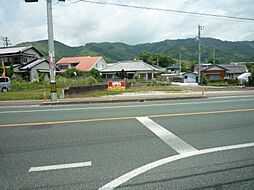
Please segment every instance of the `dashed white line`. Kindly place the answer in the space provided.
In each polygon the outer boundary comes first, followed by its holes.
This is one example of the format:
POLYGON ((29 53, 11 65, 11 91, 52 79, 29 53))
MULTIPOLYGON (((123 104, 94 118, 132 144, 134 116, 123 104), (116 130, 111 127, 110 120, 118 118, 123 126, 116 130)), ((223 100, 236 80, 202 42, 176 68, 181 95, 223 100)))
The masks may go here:
POLYGON ((192 152, 188 152, 183 154, 179 154, 174 156, 167 157, 145 165, 135 169, 123 175, 108 183, 100 188, 98 189, 101 190, 111 190, 119 186, 133 178, 150 170, 168 163, 190 157, 200 155, 216 152, 230 150, 243 148, 252 147, 254 146, 254 143, 245 143, 247 144, 242 144, 226 146, 213 148, 200 150, 192 152))
POLYGON ((31 167, 29 170, 29 172, 37 172, 41 171, 56 170, 62 169, 75 168, 90 166, 92 165, 92 163, 90 160, 89 162, 85 162, 73 163, 68 164, 54 165, 45 166, 31 167))
POLYGON ((135 118, 160 138, 166 143, 180 154, 190 152, 197 151, 197 149, 196 149, 178 137, 172 133, 155 122, 149 118, 147 117, 137 117, 139 118, 135 118))

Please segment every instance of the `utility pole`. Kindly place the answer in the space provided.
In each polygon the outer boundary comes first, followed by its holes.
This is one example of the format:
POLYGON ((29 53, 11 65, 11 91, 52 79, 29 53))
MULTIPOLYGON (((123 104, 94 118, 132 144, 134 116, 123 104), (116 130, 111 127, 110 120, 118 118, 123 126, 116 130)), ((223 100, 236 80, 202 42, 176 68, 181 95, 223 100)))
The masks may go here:
POLYGON ((180 52, 179 59, 180 72, 181 74, 181 68, 182 56, 180 52))
POLYGON ((52 12, 52 0, 47 0, 47 16, 48 34, 48 42, 49 60, 50 80, 51 96, 51 102, 53 102, 57 101, 57 95, 56 78, 56 72, 55 55, 54 46, 53 29, 52 12))
POLYGON ((199 67, 198 72, 198 83, 201 84, 201 29, 202 31, 204 27, 200 25, 198 25, 198 42, 199 40, 198 51, 199 55, 198 56, 198 67, 199 65, 198 69, 199 67))
POLYGON ((9 47, 11 44, 9 39, 7 38, 9 37, 3 37, 2 39, 4 47, 9 47))
POLYGON ((213 64, 215 64, 215 49, 214 47, 213 56, 213 64))
MULTIPOLYGON (((47 16, 48 34, 48 39, 49 63, 50 79, 51 97, 51 102, 56 102, 57 100, 57 95, 56 76, 56 69, 55 58, 54 43, 53 30, 52 11, 52 0, 46 0, 47 4, 47 16)), ((38 0, 26 0, 24 1, 29 3, 33 2, 38 2, 38 0)), ((64 0, 57 0, 60 1, 66 1, 64 0)))

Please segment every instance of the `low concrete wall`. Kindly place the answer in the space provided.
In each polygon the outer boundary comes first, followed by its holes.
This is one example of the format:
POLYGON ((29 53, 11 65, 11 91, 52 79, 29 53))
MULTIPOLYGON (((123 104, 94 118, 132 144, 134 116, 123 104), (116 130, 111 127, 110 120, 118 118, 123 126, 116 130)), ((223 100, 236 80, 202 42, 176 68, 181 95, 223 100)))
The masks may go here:
MULTIPOLYGON (((92 91, 101 90, 106 90, 108 88, 108 84, 100 84, 96 85, 85 86, 77 87, 70 87, 69 89, 65 89, 64 91, 64 95, 68 95, 79 94, 87 93, 92 91)), ((126 89, 131 87, 131 82, 126 82, 126 89)))

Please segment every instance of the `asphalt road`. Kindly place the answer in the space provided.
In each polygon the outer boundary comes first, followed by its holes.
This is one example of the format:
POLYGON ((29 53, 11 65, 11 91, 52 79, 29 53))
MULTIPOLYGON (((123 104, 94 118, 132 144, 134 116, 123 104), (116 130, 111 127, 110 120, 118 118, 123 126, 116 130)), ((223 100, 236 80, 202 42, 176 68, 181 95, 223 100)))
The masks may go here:
POLYGON ((110 104, 29 107, 14 107, 2 108, 0 112, 0 189, 85 189, 199 189, 254 189, 254 95, 245 97, 234 97, 211 99, 168 101, 110 104))

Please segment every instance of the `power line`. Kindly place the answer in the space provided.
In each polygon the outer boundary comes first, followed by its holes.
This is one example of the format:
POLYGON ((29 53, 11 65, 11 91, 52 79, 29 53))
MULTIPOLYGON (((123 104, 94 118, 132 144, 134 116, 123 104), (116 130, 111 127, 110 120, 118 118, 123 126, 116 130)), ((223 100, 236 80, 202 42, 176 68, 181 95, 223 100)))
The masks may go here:
POLYGON ((108 5, 121 7, 130 8, 141 9, 146 10, 150 10, 159 11, 176 13, 183 14, 193 15, 198 16, 202 16, 218 18, 230 19, 234 20, 238 20, 249 21, 254 22, 254 18, 242 17, 230 16, 215 14, 203 13, 188 11, 177 10, 160 8, 152 7, 140 6, 124 4, 115 3, 100 1, 82 0, 78 0, 72 3, 83 2, 95 4, 106 5, 108 5))

